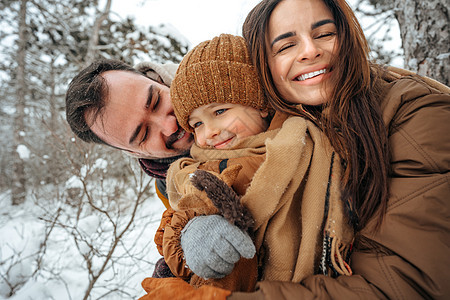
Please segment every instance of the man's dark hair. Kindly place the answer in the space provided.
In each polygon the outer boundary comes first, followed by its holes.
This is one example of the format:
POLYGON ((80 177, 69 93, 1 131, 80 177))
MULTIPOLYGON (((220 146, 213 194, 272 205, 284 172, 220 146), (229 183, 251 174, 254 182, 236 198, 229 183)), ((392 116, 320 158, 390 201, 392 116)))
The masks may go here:
POLYGON ((86 142, 92 142, 102 144, 107 144, 94 133, 91 130, 85 119, 85 112, 89 110, 92 115, 92 121, 97 118, 105 104, 105 99, 108 94, 108 88, 106 80, 100 75, 104 72, 112 70, 116 70, 127 71, 143 75, 143 74, 127 64, 117 60, 100 60, 93 63, 84 69, 77 75, 72 80, 66 93, 66 118, 72 131, 81 139, 86 142))

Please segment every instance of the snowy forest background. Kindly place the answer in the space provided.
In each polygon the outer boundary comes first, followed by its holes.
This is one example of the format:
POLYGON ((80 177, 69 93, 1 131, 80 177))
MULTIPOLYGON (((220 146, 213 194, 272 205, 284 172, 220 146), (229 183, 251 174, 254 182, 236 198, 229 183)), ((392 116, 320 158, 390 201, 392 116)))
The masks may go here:
MULTIPOLYGON (((193 45, 169 25, 142 27, 132 19, 112 18, 111 1, 55 0, 1 0, 0 5, 0 196, 0 299, 135 299, 143 294, 140 284, 143 278, 151 275, 155 262, 159 256, 153 243, 153 236, 164 208, 154 194, 153 181, 140 170, 135 160, 113 149, 84 143, 73 135, 65 121, 64 95, 68 84, 77 72, 94 60, 102 57, 120 59, 132 65, 140 61, 179 62, 193 45)), ((350 2, 360 18, 373 50, 372 56, 377 62, 406 68, 434 78, 449 85, 450 49, 448 0, 354 0, 350 2)))

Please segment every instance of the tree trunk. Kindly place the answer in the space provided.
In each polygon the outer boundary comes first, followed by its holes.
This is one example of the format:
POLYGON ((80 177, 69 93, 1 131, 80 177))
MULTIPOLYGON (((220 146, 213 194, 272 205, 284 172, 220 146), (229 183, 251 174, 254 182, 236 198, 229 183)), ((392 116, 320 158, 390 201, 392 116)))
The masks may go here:
POLYGON ((25 126, 24 120, 25 116, 24 109, 25 105, 26 83, 25 72, 26 40, 26 32, 27 28, 26 19, 26 10, 27 0, 22 0, 20 5, 19 18, 19 34, 17 60, 17 87, 16 110, 14 120, 14 135, 13 162, 14 176, 12 180, 12 204, 17 205, 25 202, 26 191, 25 163, 18 153, 19 146, 24 144, 25 126))
MULTIPOLYGON (((55 58, 52 58, 48 68, 50 68, 49 81, 48 80, 50 94, 48 95, 49 99, 50 118, 47 124, 48 128, 52 135, 57 136, 58 132, 57 125, 58 127, 58 118, 59 114, 58 111, 58 107, 56 91, 56 67, 55 58)), ((60 180, 59 172, 60 168, 60 161, 61 160, 57 159, 58 155, 57 150, 55 152, 55 147, 51 147, 49 150, 53 159, 48 160, 47 162, 49 169, 49 176, 51 180, 55 185, 55 186, 59 186, 60 180)))
POLYGON ((56 83, 55 58, 51 57, 51 62, 49 65, 50 70, 49 87, 50 93, 49 97, 50 115, 49 127, 50 131, 56 133, 56 129, 58 117, 57 103, 56 88, 56 83))
POLYGON ((450 47, 449 16, 448 12, 449 6, 449 0, 429 0, 425 1, 417 0, 395 0, 395 15, 399 23, 402 41, 405 57, 405 64, 407 68, 418 73, 435 79, 449 86, 450 74, 450 47))
POLYGON ((98 44, 98 41, 100 29, 102 22, 109 16, 112 0, 107 0, 104 10, 97 18, 94 23, 89 41, 88 46, 87 52, 84 63, 85 67, 89 65, 93 62, 95 58, 96 48, 98 44))

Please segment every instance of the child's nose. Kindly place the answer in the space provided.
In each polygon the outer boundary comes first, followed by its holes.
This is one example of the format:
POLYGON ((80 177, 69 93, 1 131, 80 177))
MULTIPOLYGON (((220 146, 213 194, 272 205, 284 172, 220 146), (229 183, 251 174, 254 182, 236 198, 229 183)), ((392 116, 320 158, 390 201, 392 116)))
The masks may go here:
POLYGON ((220 134, 220 130, 215 126, 211 125, 207 125, 205 129, 205 137, 208 141, 208 139, 212 139, 216 136, 220 134))

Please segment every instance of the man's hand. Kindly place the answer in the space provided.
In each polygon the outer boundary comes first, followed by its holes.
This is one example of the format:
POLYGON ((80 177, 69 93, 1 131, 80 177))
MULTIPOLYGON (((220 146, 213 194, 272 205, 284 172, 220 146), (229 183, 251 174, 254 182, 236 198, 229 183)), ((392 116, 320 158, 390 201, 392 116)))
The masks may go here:
POLYGON ((194 218, 186 225, 181 234, 181 246, 184 252, 187 266, 197 275, 205 279, 216 278, 221 278, 231 273, 235 263, 239 260, 241 256, 248 259, 253 257, 256 251, 253 243, 249 235, 237 227, 229 223, 224 217, 217 215, 210 215, 208 216, 199 216, 194 218))

